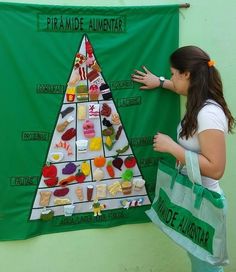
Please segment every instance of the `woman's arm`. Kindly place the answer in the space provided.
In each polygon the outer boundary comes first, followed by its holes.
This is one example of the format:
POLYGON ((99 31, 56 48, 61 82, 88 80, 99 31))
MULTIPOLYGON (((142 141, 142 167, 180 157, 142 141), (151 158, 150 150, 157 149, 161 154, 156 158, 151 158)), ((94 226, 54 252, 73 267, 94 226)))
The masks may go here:
MULTIPOLYGON (((145 90, 152 89, 156 88, 160 86, 160 82, 159 77, 150 72, 145 66, 141 67, 143 68, 144 72, 137 70, 135 70, 135 74, 132 74, 131 76, 133 81, 143 84, 140 88, 141 90, 145 90)), ((172 81, 171 81, 167 79, 164 81, 163 88, 176 92, 175 91, 172 81)))
POLYGON ((214 179, 219 179, 223 176, 225 168, 226 159, 226 155, 225 136, 223 131, 215 129, 208 129, 204 131, 203 131, 198 135, 201 152, 201 154, 199 157, 199 162, 202 175, 207 176, 214 179))
MULTIPOLYGON (((226 154, 225 139, 224 132, 220 130, 214 129, 208 129, 203 131, 198 135, 200 147, 199 162, 200 170, 202 175, 218 180, 223 176, 225 167, 226 159, 226 154)), ((161 152, 165 152, 169 153, 175 157, 179 161, 183 164, 185 164, 185 149, 177 143, 171 139, 168 135, 158 133, 154 138, 154 142, 153 146, 154 150, 161 152)))

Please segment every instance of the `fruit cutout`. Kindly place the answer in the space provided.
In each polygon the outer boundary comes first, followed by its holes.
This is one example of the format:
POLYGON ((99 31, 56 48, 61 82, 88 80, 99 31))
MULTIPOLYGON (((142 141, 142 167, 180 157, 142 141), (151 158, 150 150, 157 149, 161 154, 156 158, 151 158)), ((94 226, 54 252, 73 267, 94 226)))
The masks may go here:
POLYGON ((91 205, 97 197, 106 203, 107 220, 113 220, 109 213, 123 208, 121 202, 126 194, 131 199, 137 199, 142 195, 142 205, 149 205, 150 201, 147 194, 144 181, 126 134, 125 125, 122 121, 112 96, 112 91, 106 81, 102 72, 103 64, 97 60, 92 45, 85 34, 81 40, 80 46, 74 57, 74 62, 70 65, 72 69, 65 85, 67 86, 61 106, 58 110, 57 119, 53 128, 51 140, 42 169, 39 183, 31 211, 30 220, 36 220, 40 219, 44 207, 39 197, 49 191, 50 197, 46 206, 50 207, 53 216, 66 217, 62 205, 67 206, 73 202, 74 213, 92 213, 91 205))
POLYGON ((105 167, 106 159, 106 158, 102 156, 101 156, 94 158, 94 165, 99 168, 103 167, 104 165, 105 167))
POLYGON ((129 156, 127 157, 126 157, 124 161, 124 166, 125 164, 126 168, 131 168, 135 167, 136 163, 136 160, 134 156, 129 156))
POLYGON ((89 147, 90 151, 98 151, 100 150, 102 145, 102 141, 101 137, 95 137, 91 139, 89 143, 89 147))
POLYGON ((77 166, 73 163, 71 162, 67 164, 66 165, 62 170, 62 174, 67 175, 73 174, 76 170, 77 166))
POLYGON ((88 176, 89 175, 91 170, 90 167, 89 163, 85 161, 83 163, 82 161, 81 168, 81 172, 86 176, 88 176))

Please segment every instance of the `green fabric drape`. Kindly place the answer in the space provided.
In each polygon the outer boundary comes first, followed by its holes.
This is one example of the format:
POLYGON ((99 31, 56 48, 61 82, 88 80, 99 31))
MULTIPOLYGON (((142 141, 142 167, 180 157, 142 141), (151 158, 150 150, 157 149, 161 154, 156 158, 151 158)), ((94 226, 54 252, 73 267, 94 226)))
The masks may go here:
POLYGON ((179 97, 171 92, 159 89, 148 91, 140 91, 138 84, 132 82, 130 77, 134 69, 141 69, 142 64, 155 73, 168 77, 170 73, 168 58, 171 52, 178 47, 179 15, 179 5, 161 6, 131 7, 79 7, 0 3, 0 31, 1 35, 0 56, 2 67, 0 75, 1 85, 1 140, 2 144, 0 182, 1 186, 0 217, 0 240, 10 240, 25 239, 41 234, 75 230, 89 228, 109 227, 118 225, 145 222, 149 220, 145 214, 148 207, 143 206, 126 210, 121 207, 114 212, 103 211, 103 217, 94 218, 92 212, 85 215, 76 214, 66 219, 62 216, 56 216, 50 221, 30 220, 30 215, 40 179, 42 167, 45 163, 52 136, 59 114, 75 56, 83 36, 87 35, 93 47, 96 57, 102 69, 103 75, 111 90, 114 103, 118 111, 130 145, 138 163, 141 172, 146 182, 146 190, 151 201, 154 197, 155 179, 159 157, 173 164, 173 159, 165 154, 160 154, 152 150, 152 140, 157 130, 176 138, 176 127, 179 121, 180 113, 179 97))

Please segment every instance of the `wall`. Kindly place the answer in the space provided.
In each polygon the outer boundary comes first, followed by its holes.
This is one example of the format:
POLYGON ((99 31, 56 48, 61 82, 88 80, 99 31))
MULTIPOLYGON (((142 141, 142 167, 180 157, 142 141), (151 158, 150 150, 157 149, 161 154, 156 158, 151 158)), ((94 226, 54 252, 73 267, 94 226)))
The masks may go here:
MULTIPOLYGON (((12 272, 46 272, 50 271, 57 272, 73 271, 120 272, 126 271, 133 272, 149 272, 153 271, 163 272, 178 271, 185 272, 190 271, 189 263, 185 252, 177 246, 154 227, 151 223, 116 227, 109 229, 76 231, 67 233, 45 235, 24 241, 0 243, 0 270, 12 272)), ((236 0, 226 0, 189 0, 190 9, 180 9, 180 45, 193 44, 200 46, 210 53, 221 73, 225 89, 225 96, 234 115, 236 116, 236 93, 234 89, 236 85, 236 79, 233 66, 236 62, 236 51, 235 47, 236 39, 233 29, 236 24, 235 12, 236 8, 236 0)), ((227 165, 225 174, 222 180, 222 186, 228 197, 229 206, 228 225, 229 251, 232 263, 226 268, 224 272, 236 272, 236 262, 235 258, 236 254, 236 241, 235 226, 236 222, 235 211, 235 189, 234 182, 236 178, 235 166, 236 160, 235 148, 236 138, 235 135, 227 137, 227 165)), ((26 2, 45 4, 79 5, 95 5, 110 6, 112 1, 106 0, 99 1, 94 0, 88 1, 83 0, 79 1, 72 0, 68 1, 56 0, 31 0, 26 2)), ((136 0, 134 5, 151 5, 183 3, 179 0, 155 0, 144 1, 136 0)), ((113 0, 112 5, 133 5, 133 0, 113 0)), ((9 0, 6 2, 14 2, 9 0)), ((23 0, 17 2, 25 2, 23 0)))

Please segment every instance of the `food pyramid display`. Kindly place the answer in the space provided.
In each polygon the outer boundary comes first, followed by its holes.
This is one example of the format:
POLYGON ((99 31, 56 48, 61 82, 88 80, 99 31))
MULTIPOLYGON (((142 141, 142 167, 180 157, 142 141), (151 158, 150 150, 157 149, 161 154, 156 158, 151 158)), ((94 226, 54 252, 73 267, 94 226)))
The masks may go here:
POLYGON ((31 212, 30 220, 49 220, 56 216, 69 216, 82 213, 91 213, 95 216, 101 215, 101 211, 126 208, 135 209, 142 205, 150 205, 145 186, 145 181, 142 176, 135 157, 128 142, 123 125, 115 106, 110 89, 103 76, 101 68, 96 60, 92 46, 86 35, 84 35, 79 49, 74 60, 72 71, 68 81, 66 91, 48 151, 47 157, 42 169, 41 176, 31 212))

